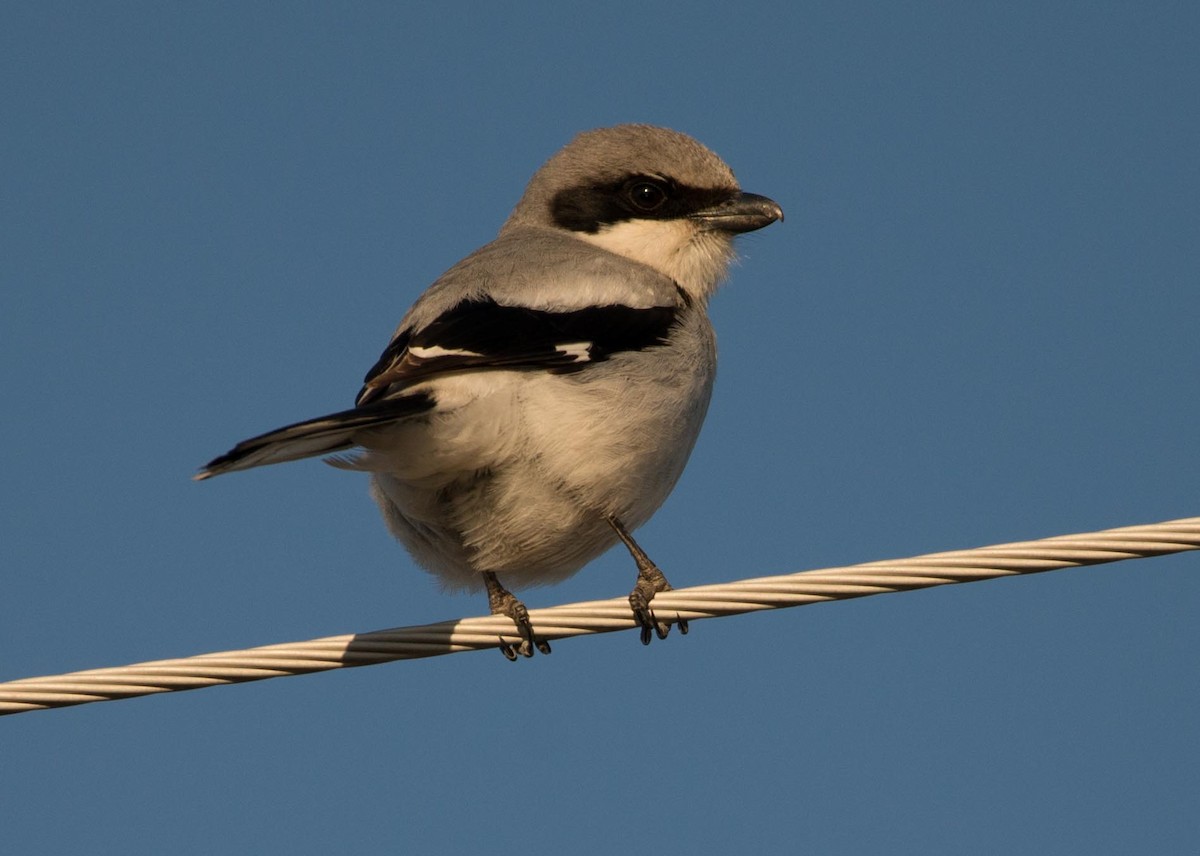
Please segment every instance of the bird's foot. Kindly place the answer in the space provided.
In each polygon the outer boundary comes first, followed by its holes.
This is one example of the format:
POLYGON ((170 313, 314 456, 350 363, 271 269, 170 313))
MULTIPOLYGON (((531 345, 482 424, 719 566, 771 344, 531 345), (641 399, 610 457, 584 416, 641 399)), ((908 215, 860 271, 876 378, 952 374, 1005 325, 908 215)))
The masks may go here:
MULTIPOLYGON (((649 645, 654 633, 661 639, 666 639, 670 628, 670 621, 660 621, 650 608, 650 603, 658 592, 669 591, 673 589, 662 572, 641 548, 616 516, 608 515, 606 520, 633 557, 638 568, 637 582, 628 599, 635 619, 641 629, 641 640, 643 645, 649 645)), ((686 635, 688 631, 687 620, 675 617, 681 634, 686 635)))
MULTIPOLYGON (((643 645, 649 645, 652 639, 652 632, 660 639, 666 639, 670 629, 670 621, 660 620, 649 606, 656 593, 673 590, 660 569, 651 563, 644 566, 639 561, 639 574, 635 587, 628 597, 635 619, 641 628, 641 640, 643 645)), ((686 635, 689 630, 687 620, 677 617, 676 622, 679 626, 680 634, 686 635)))
POLYGON ((550 643, 535 636, 527 609, 521 601, 501 585, 493 572, 484 572, 484 577, 487 588, 490 612, 495 615, 505 615, 512 619, 521 638, 520 643, 516 645, 500 640, 499 649, 504 656, 511 661, 517 660, 518 656, 532 657, 534 648, 546 655, 551 653, 550 643))

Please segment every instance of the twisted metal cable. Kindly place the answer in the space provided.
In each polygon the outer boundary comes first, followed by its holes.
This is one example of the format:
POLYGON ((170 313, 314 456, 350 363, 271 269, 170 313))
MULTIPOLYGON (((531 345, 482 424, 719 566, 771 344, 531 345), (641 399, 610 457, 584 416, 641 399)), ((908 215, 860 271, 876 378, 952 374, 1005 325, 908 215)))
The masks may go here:
MULTIPOLYGON (((783 607, 1118 561, 1200 549, 1200 517, 906 558, 673 590, 656 595, 652 606, 660 617, 692 621, 783 607)), ((491 648, 520 642, 510 618, 488 616, 209 654, 0 683, 0 715, 401 660, 491 648)), ((549 640, 635 628, 626 597, 530 610, 530 618, 539 637, 549 640)))

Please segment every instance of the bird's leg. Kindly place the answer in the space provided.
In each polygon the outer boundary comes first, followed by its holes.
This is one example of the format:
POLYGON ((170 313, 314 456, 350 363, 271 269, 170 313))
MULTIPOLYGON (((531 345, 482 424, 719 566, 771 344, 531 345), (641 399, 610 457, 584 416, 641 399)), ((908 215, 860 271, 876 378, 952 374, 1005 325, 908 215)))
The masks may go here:
POLYGON ((532 657, 534 645, 542 654, 551 654, 551 648, 547 641, 535 638, 526 606, 510 592, 502 586, 493 572, 482 572, 487 590, 490 612, 494 615, 505 615, 513 620, 522 639, 521 643, 515 648, 511 645, 502 641, 499 647, 502 653, 511 661, 515 661, 518 654, 525 657, 532 657))
MULTIPOLYGON (((670 621, 660 621, 650 608, 650 602, 658 592, 670 591, 672 587, 661 571, 635 541, 618 518, 612 515, 607 515, 606 520, 629 551, 638 566, 638 576, 636 584, 629 596, 629 601, 635 618, 641 628, 641 640, 644 645, 649 645, 652 631, 661 639, 666 639, 670 626, 670 621)), ((676 617, 682 635, 688 633, 688 624, 686 620, 676 617)))

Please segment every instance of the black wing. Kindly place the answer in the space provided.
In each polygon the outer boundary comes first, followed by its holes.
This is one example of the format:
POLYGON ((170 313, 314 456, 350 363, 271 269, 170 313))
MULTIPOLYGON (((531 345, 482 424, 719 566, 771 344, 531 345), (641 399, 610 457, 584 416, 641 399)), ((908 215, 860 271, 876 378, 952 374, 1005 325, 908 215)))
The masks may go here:
POLYGON ((502 305, 490 298, 464 300, 416 333, 402 332, 390 344, 366 376, 357 400, 360 407, 433 375, 466 370, 529 368, 561 373, 577 371, 622 351, 636 351, 663 344, 677 317, 678 309, 672 306, 637 308, 619 305, 594 306, 570 311, 553 311, 502 305))
POLYGON ((457 371, 522 368, 562 373, 577 371, 624 351, 637 351, 663 344, 677 318, 677 307, 633 308, 616 304, 559 312, 505 306, 491 299, 465 300, 414 334, 404 332, 396 337, 367 375, 355 408, 294 424, 246 440, 204 466, 195 478, 204 479, 227 472, 343 451, 357 445, 362 432, 433 410, 436 403, 431 395, 406 389, 413 384, 436 375, 457 371))

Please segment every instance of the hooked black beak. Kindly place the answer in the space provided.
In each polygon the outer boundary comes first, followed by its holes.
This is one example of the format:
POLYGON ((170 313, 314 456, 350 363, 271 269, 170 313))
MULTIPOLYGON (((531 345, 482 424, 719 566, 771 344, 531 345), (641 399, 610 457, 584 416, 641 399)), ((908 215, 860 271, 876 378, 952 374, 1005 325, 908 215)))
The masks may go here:
POLYGON ((743 192, 719 204, 691 214, 689 218, 700 223, 709 229, 722 231, 734 234, 744 233, 760 229, 784 218, 783 210, 776 202, 767 197, 756 194, 743 192))

